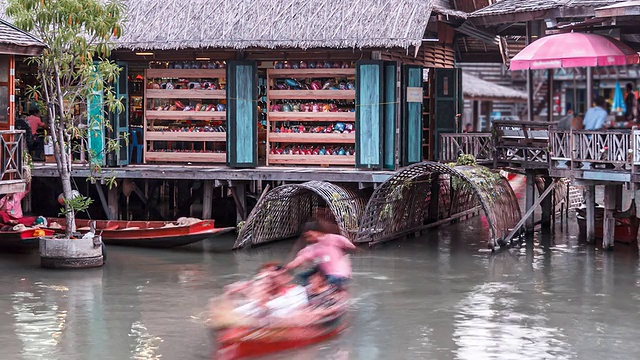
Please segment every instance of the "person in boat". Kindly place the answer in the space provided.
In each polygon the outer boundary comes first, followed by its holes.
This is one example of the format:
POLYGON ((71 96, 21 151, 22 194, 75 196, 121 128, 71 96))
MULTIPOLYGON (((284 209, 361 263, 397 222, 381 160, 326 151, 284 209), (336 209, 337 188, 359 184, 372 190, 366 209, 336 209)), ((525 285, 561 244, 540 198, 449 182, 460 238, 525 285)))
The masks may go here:
POLYGON ((7 194, 0 199, 0 215, 4 224, 11 225, 24 224, 22 225, 29 226, 33 225, 37 218, 35 217, 24 217, 21 204, 22 199, 29 193, 31 184, 28 183, 25 191, 23 192, 7 194))
POLYGON ((305 285, 307 284, 308 278, 319 270, 325 275, 329 284, 341 289, 350 281, 352 272, 351 263, 346 251, 357 249, 348 239, 341 235, 327 232, 325 227, 322 223, 316 222, 312 222, 306 224, 303 230, 303 236, 305 240, 309 245, 299 251, 295 259, 285 266, 285 270, 292 270, 301 266, 308 262, 314 263, 315 267, 310 270, 305 272, 300 275, 305 285))
POLYGON ((309 283, 307 287, 308 302, 311 308, 322 307, 330 307, 336 303, 335 297, 336 289, 329 284, 326 277, 321 270, 318 270, 309 277, 309 283))

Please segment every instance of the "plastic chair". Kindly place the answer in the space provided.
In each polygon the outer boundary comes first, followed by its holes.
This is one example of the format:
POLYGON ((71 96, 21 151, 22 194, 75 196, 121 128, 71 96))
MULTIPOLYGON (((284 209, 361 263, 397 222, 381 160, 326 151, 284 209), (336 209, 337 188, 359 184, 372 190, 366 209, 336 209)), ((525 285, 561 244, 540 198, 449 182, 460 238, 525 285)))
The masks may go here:
POLYGON ((136 151, 136 163, 142 163, 143 146, 141 143, 142 141, 139 142, 139 136, 141 141, 142 135, 141 129, 133 128, 129 130, 131 133, 130 152, 129 157, 131 162, 133 162, 133 154, 134 148, 136 151))

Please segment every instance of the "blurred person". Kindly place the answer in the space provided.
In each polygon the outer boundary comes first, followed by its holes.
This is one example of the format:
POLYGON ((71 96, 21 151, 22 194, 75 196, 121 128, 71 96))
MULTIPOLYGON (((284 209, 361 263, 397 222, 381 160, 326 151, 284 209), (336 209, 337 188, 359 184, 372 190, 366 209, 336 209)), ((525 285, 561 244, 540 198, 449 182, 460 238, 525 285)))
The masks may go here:
POLYGON ((45 123, 41 120, 40 116, 40 112, 37 108, 33 108, 29 110, 29 115, 26 119, 27 124, 28 123, 31 130, 31 134, 27 134, 27 136, 31 136, 32 142, 32 146, 31 150, 34 150, 34 159, 41 159, 44 146, 44 139, 38 136, 37 132, 40 128, 44 128, 46 127, 45 123))
POLYGON ((558 130, 561 131, 570 131, 572 128, 572 126, 574 118, 574 113, 572 109, 568 109, 565 116, 564 116, 559 120, 558 125, 558 130))
POLYGON ((638 104, 634 90, 634 85, 631 83, 626 83, 626 89, 627 93, 625 99, 626 112, 625 117, 627 121, 637 121, 638 115, 638 104))
POLYGON ((0 200, 0 215, 4 224, 13 225, 22 224, 26 226, 30 226, 33 225, 37 218, 35 217, 25 217, 23 213, 21 202, 24 197, 30 192, 31 184, 28 183, 25 191, 23 192, 7 194, 2 198, 0 200))
MULTIPOLYGON (((345 252, 349 250, 355 250, 356 248, 348 239, 341 235, 328 233, 325 226, 317 222, 313 222, 305 225, 303 232, 303 237, 308 244, 306 247, 299 251, 295 259, 285 266, 285 269, 290 270, 294 269, 308 262, 312 262, 318 269, 324 273, 328 282, 332 285, 342 289, 346 283, 350 281, 352 273, 351 263, 349 257, 345 252)), ((315 273, 317 269, 313 269, 300 275, 306 285, 309 277, 315 273)))
POLYGON ((595 105, 586 112, 583 122, 584 130, 588 130, 592 131, 599 130, 603 128, 607 118, 607 112, 605 109, 605 100, 601 97, 597 97, 595 100, 595 105))

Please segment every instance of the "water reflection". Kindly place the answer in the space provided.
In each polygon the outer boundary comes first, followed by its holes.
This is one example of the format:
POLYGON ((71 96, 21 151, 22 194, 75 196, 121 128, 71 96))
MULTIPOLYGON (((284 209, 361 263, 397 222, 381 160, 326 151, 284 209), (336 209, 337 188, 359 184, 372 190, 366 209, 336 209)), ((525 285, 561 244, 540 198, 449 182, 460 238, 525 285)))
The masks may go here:
POLYGON ((525 313, 519 310, 523 305, 518 299, 522 296, 522 292, 513 284, 501 283, 486 283, 478 286, 457 305, 458 313, 455 317, 454 339, 459 348, 456 351, 456 359, 521 359, 543 358, 568 359, 573 357, 569 345, 565 341, 566 336, 560 329, 546 325, 547 319, 543 312, 543 306, 535 306, 525 313))

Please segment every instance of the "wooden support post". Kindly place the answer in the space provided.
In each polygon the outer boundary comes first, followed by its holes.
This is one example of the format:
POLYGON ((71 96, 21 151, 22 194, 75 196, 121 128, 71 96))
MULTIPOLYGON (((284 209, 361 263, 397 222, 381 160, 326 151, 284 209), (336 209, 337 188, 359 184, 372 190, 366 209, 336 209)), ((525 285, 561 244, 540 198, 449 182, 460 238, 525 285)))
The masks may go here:
POLYGON ((432 173, 431 176, 430 193, 429 216, 429 223, 435 222, 439 220, 439 204, 440 186, 439 173, 432 173))
POLYGON ((101 184, 100 183, 96 183, 95 185, 100 199, 103 210, 108 220, 114 220, 113 215, 109 206, 109 204, 106 198, 101 184))
POLYGON ((210 219, 212 214, 212 207, 214 187, 214 182, 211 180, 205 180, 203 186, 203 194, 202 215, 202 219, 210 219))
MULTIPOLYGON (((543 229, 551 229, 551 219, 553 215, 553 202, 552 196, 547 196, 542 202, 542 222, 541 224, 543 229)), ((552 183, 552 179, 548 176, 544 178, 544 189, 546 190, 552 183)))
POLYGON ((616 205, 616 201, 618 186, 616 185, 605 185, 604 198, 604 208, 605 206, 603 225, 603 243, 602 245, 603 249, 613 249, 614 243, 615 225, 615 221, 614 214, 616 205))
POLYGON ((586 214, 586 242, 595 242, 595 185, 589 185, 585 187, 585 192, 586 214))
MULTIPOLYGON (((528 171, 526 173, 526 180, 525 203, 525 210, 529 212, 534 205, 535 201, 535 173, 528 171)), ((534 216, 532 216, 525 222, 525 232, 530 233, 534 231, 534 216)))
POLYGON ((238 183, 234 183, 231 187, 231 192, 234 199, 236 205, 237 219, 238 223, 242 221, 246 220, 247 216, 246 207, 247 207, 246 200, 246 184, 240 182, 238 183))
POLYGON ((623 201, 623 195, 624 187, 621 183, 620 185, 614 185, 615 189, 615 210, 620 211, 622 211, 624 206, 623 201))
POLYGON ((109 211, 113 220, 118 220, 119 218, 119 204, 118 202, 119 188, 115 187, 112 187, 108 192, 108 203, 109 211))

